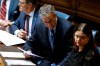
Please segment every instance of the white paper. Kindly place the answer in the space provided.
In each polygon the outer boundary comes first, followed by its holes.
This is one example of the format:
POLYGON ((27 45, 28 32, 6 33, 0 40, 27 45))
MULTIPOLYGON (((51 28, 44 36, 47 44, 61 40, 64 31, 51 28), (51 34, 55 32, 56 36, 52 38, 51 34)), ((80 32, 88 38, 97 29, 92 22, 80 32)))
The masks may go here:
POLYGON ((25 65, 30 66, 37 66, 35 64, 28 60, 17 60, 8 59, 4 60, 7 62, 7 65, 19 65, 17 66, 22 65, 24 65, 27 66, 25 65))
POLYGON ((16 58, 25 58, 25 57, 22 52, 4 52, 0 51, 0 53, 3 57, 16 58))
POLYGON ((2 30, 0 30, 0 41, 6 45, 7 46, 9 46, 19 44, 25 43, 26 42, 22 39, 18 37, 7 32, 2 30))
POLYGON ((40 56, 33 53, 29 51, 25 51, 26 54, 37 57, 44 58, 40 56))
POLYGON ((30 51, 26 51, 19 47, 17 47, 18 49, 29 55, 37 57, 44 58, 40 56, 35 54, 30 51))

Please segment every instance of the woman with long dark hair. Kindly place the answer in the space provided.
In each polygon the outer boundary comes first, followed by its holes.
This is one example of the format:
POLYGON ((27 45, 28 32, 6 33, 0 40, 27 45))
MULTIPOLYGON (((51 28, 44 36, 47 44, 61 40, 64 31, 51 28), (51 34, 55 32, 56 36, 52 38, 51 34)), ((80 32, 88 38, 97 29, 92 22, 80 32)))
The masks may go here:
POLYGON ((67 56, 63 59, 65 60, 62 60, 61 64, 60 62, 58 66, 100 66, 100 56, 98 52, 95 44, 93 40, 92 31, 89 25, 85 23, 82 23, 78 25, 75 29, 73 41, 73 48, 70 54, 68 55, 70 56, 67 56))

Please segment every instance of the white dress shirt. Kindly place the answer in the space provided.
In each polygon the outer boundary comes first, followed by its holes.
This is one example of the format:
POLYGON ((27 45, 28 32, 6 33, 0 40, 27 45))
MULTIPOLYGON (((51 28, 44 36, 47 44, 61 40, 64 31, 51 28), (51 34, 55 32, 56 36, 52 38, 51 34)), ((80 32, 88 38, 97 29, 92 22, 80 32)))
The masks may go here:
MULTIPOLYGON (((32 36, 31 35, 32 22, 34 17, 33 17, 35 9, 33 9, 33 11, 28 15, 30 16, 29 21, 29 30, 28 37, 32 36)), ((20 30, 21 29, 17 30, 13 33, 16 35, 16 37, 18 33, 20 30)))

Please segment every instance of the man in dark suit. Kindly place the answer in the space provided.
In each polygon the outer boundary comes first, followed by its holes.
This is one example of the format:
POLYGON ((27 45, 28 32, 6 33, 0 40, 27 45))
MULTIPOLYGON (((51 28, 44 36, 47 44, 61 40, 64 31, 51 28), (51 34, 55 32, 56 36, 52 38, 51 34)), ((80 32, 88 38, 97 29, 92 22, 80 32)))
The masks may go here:
POLYGON ((37 0, 19 0, 19 9, 21 12, 20 16, 18 18, 12 26, 12 30, 13 34, 14 34, 19 37, 26 40, 28 38, 29 38, 34 31, 34 26, 37 20, 38 16, 38 11, 37 4, 37 0), (27 14, 29 16, 29 20, 27 21, 29 21, 27 25, 27 31, 25 27, 27 22, 26 17, 27 19, 27 14))
POLYGON ((51 5, 45 5, 41 7, 39 11, 40 19, 39 18, 36 24, 35 29, 35 30, 32 35, 26 43, 24 44, 23 49, 27 51, 27 52, 31 52, 36 54, 40 56, 42 57, 40 57, 32 56, 25 52, 24 54, 26 58, 31 58, 31 56, 34 61, 35 63, 36 61, 37 65, 42 66, 50 66, 54 65, 58 63, 65 57, 67 51, 68 52, 70 48, 70 45, 68 45, 71 37, 72 37, 73 30, 73 26, 72 26, 71 22, 67 21, 66 20, 56 16, 55 10, 53 6, 51 5), (51 35, 53 36, 51 40, 51 35))
MULTIPOLYGON (((18 5, 19 1, 20 0, 6 0, 6 15, 5 19, 1 19, 0 17, 0 24, 3 28, 3 25, 5 27, 12 24, 17 18, 18 17, 20 13, 18 5)), ((0 8, 1 8, 3 8, 2 7, 3 1, 4 0, 0 0, 0 8)), ((0 14, 1 12, 1 10, 2 9, 0 9, 0 14)), ((1 17, 1 14, 0 15, 1 17)))

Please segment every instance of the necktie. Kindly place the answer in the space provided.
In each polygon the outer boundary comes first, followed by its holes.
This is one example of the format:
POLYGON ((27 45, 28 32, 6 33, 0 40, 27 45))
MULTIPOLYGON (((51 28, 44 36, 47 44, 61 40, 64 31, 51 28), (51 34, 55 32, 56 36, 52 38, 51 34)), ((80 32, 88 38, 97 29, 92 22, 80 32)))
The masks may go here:
POLYGON ((29 17, 31 16, 27 15, 26 16, 25 26, 25 30, 27 33, 28 34, 29 22, 29 17))
POLYGON ((51 47, 53 50, 54 40, 54 30, 50 30, 50 35, 49 39, 50 41, 51 47))
POLYGON ((0 12, 0 19, 5 20, 6 18, 6 0, 3 0, 2 5, 0 12))

